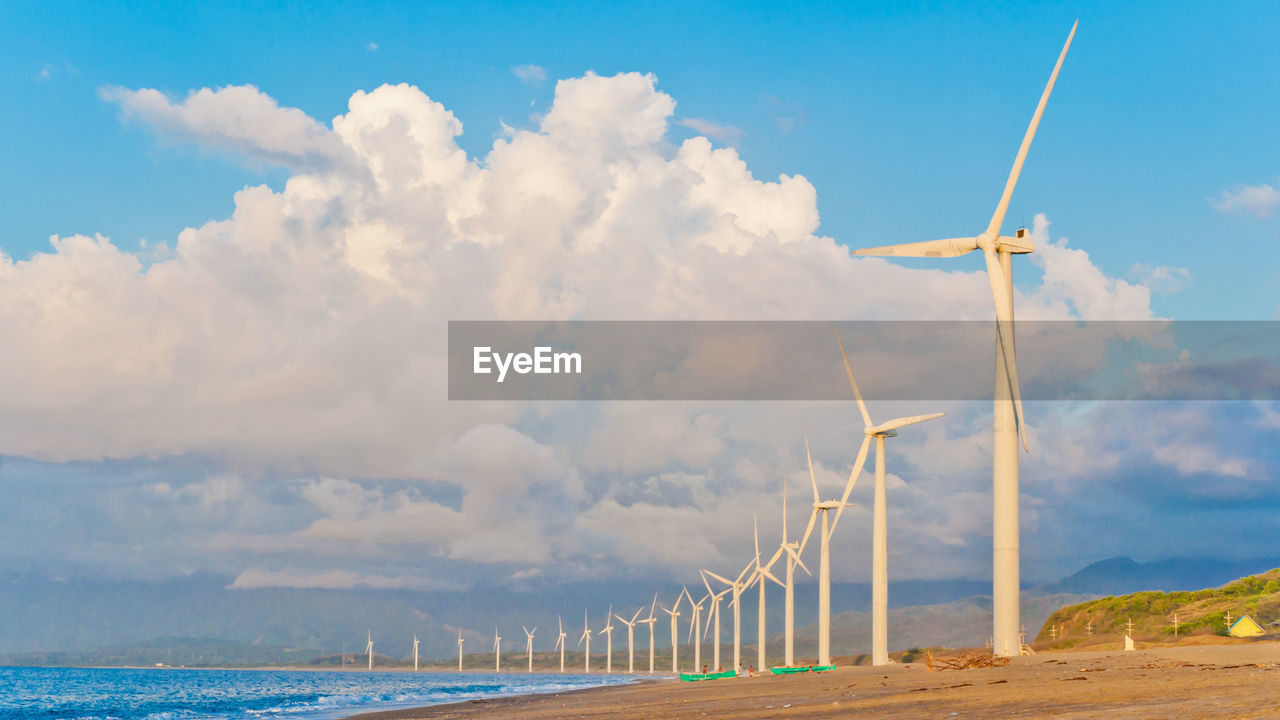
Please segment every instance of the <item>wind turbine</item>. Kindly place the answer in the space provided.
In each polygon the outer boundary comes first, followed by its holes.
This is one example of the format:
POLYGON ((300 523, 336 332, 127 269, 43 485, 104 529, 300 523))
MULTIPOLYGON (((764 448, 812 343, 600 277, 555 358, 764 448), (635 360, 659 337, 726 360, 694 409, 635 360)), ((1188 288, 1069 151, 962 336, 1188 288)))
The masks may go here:
POLYGON ((606 617, 606 625, 599 633, 606 635, 606 673, 611 675, 612 643, 612 632, 615 628, 612 625, 612 605, 610 605, 606 617))
POLYGON ((413 640, 414 669, 416 673, 419 669, 419 641, 415 632, 413 640))
POLYGON ((997 341, 995 365, 993 423, 993 652, 1003 656, 1016 655, 1021 651, 1018 636, 1020 626, 1019 511, 1018 441, 1028 451, 1015 355, 1012 268, 1012 255, 1034 253, 1034 243, 1023 228, 1013 237, 999 235, 1006 211, 1037 128, 1078 25, 1078 19, 1070 32, 1047 83, 1016 155, 1001 197, 986 229, 976 237, 953 238, 856 250, 851 254, 863 256, 932 257, 957 257, 978 249, 983 252, 997 320, 997 341))
POLYGON ((463 638, 460 628, 459 630, 457 642, 458 650, 458 664, 459 672, 461 672, 463 668, 463 638))
POLYGON ((577 645, 583 645, 585 640, 584 663, 584 673, 590 673, 590 646, 591 632, 587 623, 587 613, 584 609, 584 631, 577 645))
POLYGON ((628 652, 628 673, 634 674, 634 629, 638 618, 644 607, 640 607, 629 621, 621 616, 616 616, 627 628, 628 652))
POLYGON ((672 654, 672 673, 678 673, 678 618, 681 614, 678 609, 682 600, 687 593, 687 588, 682 588, 681 593, 677 595, 677 599, 670 609, 664 607, 663 610, 670 616, 671 626, 672 654))
MULTIPOLYGON (((713 642, 713 665, 717 670, 721 667, 720 658, 721 645, 720 638, 721 625, 720 616, 721 599, 729 592, 729 587, 716 594, 708 583, 706 571, 701 571, 701 577, 712 601, 709 610, 708 626, 714 625, 713 642)), ((704 637, 706 633, 704 629, 704 637)))
POLYGON ((652 674, 655 670, 655 625, 657 621, 655 615, 657 595, 655 594, 650 613, 648 617, 638 622, 640 622, 648 625, 649 635, 649 673, 652 674))
POLYGON ((371 672, 373 665, 373 656, 374 644, 371 638, 371 631, 368 631, 368 637, 366 649, 366 652, 368 656, 368 668, 371 672))
POLYGON ((704 597, 695 603, 690 594, 689 599, 692 606, 690 631, 689 636, 693 640, 694 658, 694 673, 699 672, 701 663, 701 646, 702 638, 700 632, 700 624, 701 612, 703 603, 707 601, 709 595, 704 597))
POLYGON ((495 672, 500 672, 500 649, 501 637, 498 633, 497 627, 495 625, 495 639, 494 643, 495 659, 495 672))
MULTIPOLYGON (((799 553, 801 547, 799 541, 787 541, 787 479, 784 475, 782 506, 782 537, 778 552, 784 552, 786 556, 785 608, 784 619, 785 623, 784 636, 784 665, 788 667, 794 666, 794 570, 798 566, 808 574, 813 575, 802 562, 799 553)), ((768 565, 774 564, 772 559, 768 565)))
POLYGON ((528 659, 528 672, 532 673, 533 666, 532 647, 532 642, 534 634, 536 631, 536 625, 533 631, 529 630, 522 625, 522 629, 527 636, 526 645, 526 651, 528 659))
POLYGON ((776 551, 767 564, 761 565, 758 534, 758 517, 753 518, 754 528, 755 556, 755 567, 747 583, 748 588, 753 582, 759 584, 757 653, 758 657, 757 667, 763 672, 767 662, 766 655, 766 578, 784 588, 787 587, 771 573, 770 569, 782 555, 783 551, 781 547, 776 551))
POLYGON ((565 644, 566 634, 563 629, 562 618, 558 616, 559 631, 555 649, 560 650, 560 672, 564 674, 565 656, 565 644))
POLYGON ((898 418, 879 425, 873 424, 858 387, 840 335, 836 329, 836 336, 846 371, 864 423, 864 450, 868 441, 874 437, 876 444, 876 460, 873 523, 873 574, 872 593, 873 639, 872 665, 885 665, 889 663, 887 644, 888 601, 887 554, 887 517, 885 451, 886 437, 897 437, 896 429, 942 417, 946 413, 936 413, 898 418))
POLYGON ((844 507, 850 504, 848 498, 865 462, 870 438, 865 439, 840 500, 821 501, 819 495, 806 431, 805 436, 806 455, 814 499, 812 512, 798 552, 802 553, 820 515, 822 519, 820 535, 819 590, 819 665, 830 665, 830 540, 844 507), (829 517, 830 510, 837 510, 834 518, 829 517))

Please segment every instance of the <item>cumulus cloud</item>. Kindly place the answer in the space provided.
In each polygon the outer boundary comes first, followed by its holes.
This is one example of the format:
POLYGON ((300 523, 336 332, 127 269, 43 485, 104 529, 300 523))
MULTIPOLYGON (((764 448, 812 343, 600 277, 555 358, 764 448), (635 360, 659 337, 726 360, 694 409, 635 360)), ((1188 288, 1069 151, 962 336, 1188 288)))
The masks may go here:
POLYGON ((1160 295, 1171 295, 1179 292, 1191 284, 1191 272, 1186 268, 1144 263, 1136 263, 1130 268, 1129 278, 1149 288, 1152 293, 1160 295))
POLYGON ((270 570, 259 568, 251 568, 238 575, 228 588, 235 589, 251 589, 281 587, 339 589, 367 588, 376 589, 394 589, 405 588, 422 589, 424 585, 422 576, 389 577, 338 570, 315 572, 301 571, 293 569, 270 570))
POLYGON ((1224 190, 1221 195, 1213 204, 1218 211, 1230 214, 1249 214, 1261 219, 1269 218, 1280 204, 1280 191, 1268 184, 1262 184, 1251 186, 1240 186, 1230 191, 1224 190))
MULTIPOLYGON (((105 88, 102 96, 161 136, 288 167, 292 173, 282 190, 251 186, 237 193, 231 216, 181 231, 168 255, 145 261, 102 237, 53 237, 51 251, 19 261, 0 256, 0 453, 54 462, 190 456, 237 471, 183 492, 197 503, 224 504, 288 477, 289 528, 260 523, 200 535, 217 552, 336 558, 389 551, 456 562, 548 568, 589 566, 619 558, 634 564, 703 563, 728 558, 751 542, 750 513, 775 505, 783 474, 793 476, 793 508, 803 508, 807 480, 799 429, 811 423, 824 488, 839 487, 847 477, 853 415, 842 405, 725 406, 451 403, 446 400, 445 327, 451 319, 988 319, 993 312, 983 271, 920 269, 875 258, 853 259, 834 239, 820 235, 816 188, 800 174, 758 179, 734 148, 717 148, 701 134, 674 145, 667 139, 676 105, 650 74, 588 75, 557 82, 552 106, 534 128, 506 132, 480 157, 471 157, 456 144, 464 126, 453 113, 413 85, 387 85, 351 96, 347 111, 326 125, 248 85, 198 90, 177 102, 152 89, 105 88)), ((958 509, 982 506, 981 408, 897 445, 905 453, 927 440, 945 451, 900 472, 904 489, 936 487, 918 496, 937 523, 917 542, 980 546, 981 523, 958 509), (971 471, 970 488, 937 479, 958 469, 971 471), (961 506, 937 499, 967 492, 961 506)), ((1085 251, 1051 239, 1042 214, 1034 229, 1043 281, 1018 293, 1020 318, 1149 319, 1150 278, 1116 279, 1096 266, 1085 251)), ((402 581, 336 572, 255 569, 236 579, 240 588, 272 583, 332 587, 402 581)), ((1064 445, 1062 458, 1085 454, 1064 445)), ((789 128, 804 119, 791 108, 789 128)))
POLYGON ((684 118, 679 120, 678 124, 691 129, 698 133, 727 145, 737 145, 745 135, 745 131, 740 128, 700 118, 684 118))

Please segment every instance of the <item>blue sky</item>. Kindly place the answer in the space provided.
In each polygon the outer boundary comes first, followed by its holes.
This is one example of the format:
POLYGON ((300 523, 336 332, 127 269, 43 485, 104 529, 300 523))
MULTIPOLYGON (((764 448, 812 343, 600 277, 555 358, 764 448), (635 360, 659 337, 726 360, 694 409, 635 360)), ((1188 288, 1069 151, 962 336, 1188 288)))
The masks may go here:
POLYGON ((525 128, 549 103, 555 80, 584 72, 651 71, 677 103, 677 118, 700 118, 741 129, 740 152, 759 178, 801 173, 818 188, 822 233, 854 245, 955 235, 985 223, 1053 57, 1074 17, 1083 22, 1011 208, 1011 224, 1045 211, 1055 228, 1112 274, 1122 277, 1137 262, 1191 269, 1189 287, 1155 302, 1158 313, 1182 319, 1271 318, 1279 301, 1280 224, 1219 213, 1210 202, 1238 185, 1276 184, 1280 160, 1275 124, 1280 98, 1265 69, 1280 66, 1280 51, 1272 33, 1280 13, 1272 2, 1210 6, 1196 3, 982 5, 955 3, 937 8, 890 3, 762 5, 690 3, 632 5, 482 3, 238 5, 186 9, 49 4, 4 8, 0 39, 10 51, 2 80, 13 110, 0 119, 7 170, 0 178, 5 227, 0 247, 17 259, 47 248, 48 234, 103 233, 125 248, 143 239, 171 244, 180 229, 229 214, 231 193, 246 184, 283 182, 280 169, 245 166, 120 125, 117 108, 97 98, 100 86, 154 87, 177 98, 196 88, 249 83, 323 121, 343 112, 350 92, 396 82, 411 82, 453 111, 466 126, 459 143, 473 155, 484 153, 504 123, 525 128), (510 72, 525 63, 544 67, 548 81, 532 88, 510 72))
MULTIPOLYGON (((821 482, 835 488, 848 473, 852 409, 842 404, 513 406, 445 403, 442 330, 447 319, 983 319, 992 311, 981 259, 888 262, 848 257, 844 248, 969 235, 985 228, 1028 120, 1073 20, 1081 23, 1014 196, 1004 231, 1032 226, 1039 252, 1018 264, 1019 312, 1052 319, 1275 319, 1280 305, 1280 88, 1276 3, 1013 4, 802 3, 497 4, 465 3, 128 6, 57 3, 0 6, 0 89, 8 101, 0 119, 0 359, 0 497, 21 498, 0 512, 0 570, 169 574, 203 570, 279 578, 359 570, 381 586, 417 586, 424 564, 464 577, 579 576, 598 565, 677 575, 683 562, 720 561, 750 543, 748 514, 774 506, 782 474, 803 482, 801 427, 811 428, 821 482)), ((1239 538, 1275 496, 1275 403, 1045 405, 1030 410, 1034 452, 1024 465, 1025 577, 1048 581, 1108 555, 1267 553, 1274 537, 1239 538), (1200 531, 1153 535, 1168 520, 1200 531), (1139 504, 1148 514, 1139 528, 1127 516, 1139 504)), ((947 421, 904 441, 892 517, 929 529, 894 539, 895 577, 984 576, 990 565, 990 405, 952 406, 947 421)), ((855 561, 841 579, 862 579, 855 561)))

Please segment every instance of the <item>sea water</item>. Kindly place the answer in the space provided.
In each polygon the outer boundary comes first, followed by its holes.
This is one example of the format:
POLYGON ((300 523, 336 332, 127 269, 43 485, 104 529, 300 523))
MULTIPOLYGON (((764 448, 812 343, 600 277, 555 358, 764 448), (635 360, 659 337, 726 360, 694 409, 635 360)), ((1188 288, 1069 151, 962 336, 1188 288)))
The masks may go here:
POLYGON ((0 667, 0 720, 228 720, 286 718, 313 720, 340 718, 357 713, 532 693, 545 693, 630 682, 631 677, 594 675, 296 671, 199 669, 107 669, 0 667))

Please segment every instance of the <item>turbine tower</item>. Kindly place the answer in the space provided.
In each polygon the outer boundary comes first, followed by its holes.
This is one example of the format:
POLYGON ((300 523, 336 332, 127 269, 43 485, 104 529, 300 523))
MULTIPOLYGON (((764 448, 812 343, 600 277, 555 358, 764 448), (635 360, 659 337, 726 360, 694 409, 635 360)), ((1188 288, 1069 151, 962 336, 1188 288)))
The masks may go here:
MULTIPOLYGON (((799 541, 787 541, 787 479, 784 475, 782 506, 782 537, 779 548, 775 555, 783 551, 786 555, 786 569, 784 627, 784 667, 794 667, 794 585, 795 569, 798 565, 807 574, 812 575, 801 559, 799 553, 801 547, 799 541)), ((772 559, 768 565, 774 564, 772 559)))
POLYGON ((579 641, 578 645, 583 645, 585 641, 584 664, 584 673, 590 673, 590 646, 591 632, 587 620, 587 613, 584 609, 584 631, 579 641))
POLYGON ((800 544, 799 553, 803 553, 820 514, 822 519, 820 537, 818 637, 819 653, 819 665, 831 665, 830 644, 830 541, 844 507, 850 504, 848 498, 865 462, 868 444, 865 440, 861 451, 853 467, 840 500, 820 501, 806 432, 805 437, 806 456, 814 500, 808 525, 800 544), (834 518, 829 518, 830 510, 837 510, 834 518))
POLYGON ((692 606, 691 617, 691 623, 689 635, 693 642, 694 658, 694 673, 699 672, 701 663, 701 646, 702 638, 700 632, 700 624, 701 612, 703 603, 707 601, 709 595, 704 597, 695 603, 690 595, 689 599, 692 606))
POLYGON ((942 417, 946 413, 938 413, 898 418, 879 425, 872 422, 855 379, 842 339, 836 329, 836 337, 848 378, 864 422, 863 454, 870 439, 874 437, 876 444, 876 460, 873 519, 873 563, 872 608, 873 623, 872 664, 877 666, 889 664, 887 644, 888 604, 887 540, 887 517, 885 451, 886 437, 897 437, 896 429, 942 417))
POLYGON ((416 673, 419 669, 419 640, 414 633, 413 644, 414 670, 416 673))
POLYGON ((755 565, 752 574, 747 583, 748 588, 752 583, 759 583, 758 614, 757 659, 757 668, 763 671, 767 664, 766 651, 766 588, 765 579, 769 579, 780 586, 786 588, 769 570, 781 556, 783 551, 780 547, 766 564, 761 565, 758 534, 758 517, 754 517, 753 522, 755 550, 755 565))
POLYGON ((500 672, 500 649, 501 637, 498 633, 497 627, 495 625, 495 639, 494 643, 495 659, 495 672, 500 672))
POLYGON ((663 609, 670 617, 671 626, 672 656, 672 673, 678 673, 678 618, 681 614, 678 609, 682 600, 687 593, 687 588, 682 588, 681 593, 677 595, 677 599, 670 609, 664 607, 663 609))
POLYGON ((566 634, 563 629, 562 617, 558 617, 559 631, 555 649, 560 650, 560 672, 564 674, 565 668, 565 644, 566 634))
POLYGON ((628 673, 634 674, 634 629, 640 614, 643 612, 643 607, 640 607, 629 621, 621 616, 614 616, 627 627, 628 655, 628 673))
POLYGON ((612 605, 610 605, 606 617, 606 626, 599 632, 606 636, 606 673, 611 675, 612 643, 612 632, 615 628, 612 625, 612 605))
POLYGON ((640 622, 648 625, 649 637, 649 673, 652 674, 655 670, 655 625, 657 621, 655 615, 657 595, 655 594, 650 613, 648 617, 638 622, 640 622))
POLYGON ((459 629, 457 642, 458 650, 458 666, 459 672, 462 672, 463 666, 463 639, 461 629, 459 629))
POLYGON ((533 651, 532 646, 533 636, 536 631, 536 627, 531 631, 526 628, 522 625, 522 629, 527 636, 526 645, 526 651, 528 659, 528 672, 532 673, 533 667, 533 659, 532 655, 533 651))
MULTIPOLYGON (((714 626, 713 641, 713 665, 717 670, 721 667, 720 658, 721 645, 720 636, 721 627, 720 616, 721 601, 724 595, 730 591, 728 587, 718 593, 714 592, 707 579, 707 572, 703 570, 700 574, 711 600, 708 615, 708 626, 714 626)), ((706 636, 706 629, 702 634, 706 636)))
POLYGON ((373 665, 373 657, 374 645, 371 636, 371 631, 368 631, 366 650, 368 657, 368 668, 371 672, 373 665))
POLYGON ((1021 229, 1012 237, 1000 235, 1006 212, 1031 143, 1078 25, 1078 19, 1070 32, 1047 83, 1016 155, 1002 194, 986 229, 978 236, 945 239, 856 250, 852 254, 862 256, 929 257, 956 257, 977 250, 983 251, 997 319, 993 420, 993 653, 1005 656, 1020 654, 1019 630, 1020 626, 1019 509, 1018 442, 1028 451, 1015 356, 1012 269, 1012 255, 1035 252, 1034 245, 1028 233, 1021 229))

